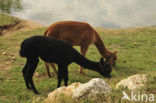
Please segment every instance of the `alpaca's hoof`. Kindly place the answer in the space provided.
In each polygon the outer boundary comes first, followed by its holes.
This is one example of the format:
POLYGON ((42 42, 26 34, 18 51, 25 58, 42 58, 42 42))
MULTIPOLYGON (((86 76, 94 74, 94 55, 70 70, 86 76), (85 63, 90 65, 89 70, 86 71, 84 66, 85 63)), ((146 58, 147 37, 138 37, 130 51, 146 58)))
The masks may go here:
POLYGON ((50 75, 46 75, 50 78, 53 76, 50 75))
POLYGON ((83 71, 81 70, 78 71, 80 72, 78 73, 83 74, 83 71))
POLYGON ((83 68, 81 66, 79 69, 80 74, 83 74, 83 68))
POLYGON ((30 90, 33 88, 30 87, 26 89, 30 90))
POLYGON ((47 74, 48 77, 51 78, 55 76, 55 73, 51 73, 53 74, 47 74))
POLYGON ((33 89, 28 85, 29 86, 26 86, 28 90, 29 90, 33 89))
POLYGON ((52 71, 51 77, 55 77, 55 73, 53 72, 52 71))
POLYGON ((52 77, 51 74, 47 74, 47 75, 50 79, 52 77))
POLYGON ((41 94, 37 91, 32 91, 37 95, 41 94))
POLYGON ((41 94, 38 92, 34 94, 39 95, 41 94))

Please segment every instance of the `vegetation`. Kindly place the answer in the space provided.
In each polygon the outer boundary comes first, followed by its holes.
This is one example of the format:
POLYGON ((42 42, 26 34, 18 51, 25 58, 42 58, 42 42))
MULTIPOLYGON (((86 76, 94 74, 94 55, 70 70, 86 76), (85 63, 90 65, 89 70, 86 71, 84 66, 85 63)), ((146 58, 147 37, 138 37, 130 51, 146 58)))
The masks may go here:
POLYGON ((14 17, 6 15, 7 14, 0 14, 0 26, 9 25, 10 25, 16 22, 17 20, 18 22, 18 19, 14 17))
MULTIPOLYGON (((140 91, 147 94, 156 94, 156 64, 155 66, 156 60, 156 26, 151 26, 149 27, 130 28, 122 29, 110 29, 98 28, 96 29, 100 35, 104 42, 107 48, 112 51, 118 50, 118 57, 117 64, 114 68, 111 79, 106 79, 101 76, 97 73, 89 70, 85 70, 83 75, 80 74, 78 70, 79 66, 73 63, 69 67, 69 84, 76 82, 80 82, 84 83, 88 81, 93 78, 102 78, 113 88, 115 87, 116 83, 123 79, 127 77, 138 73, 141 74, 147 74, 149 78, 148 82, 147 82, 145 87, 140 91)), ((24 39, 34 35, 43 35, 46 28, 44 27, 34 29, 21 31, 21 29, 17 29, 16 31, 7 33, 7 35, 3 34, 0 38, 0 99, 1 103, 30 103, 33 101, 42 102, 46 98, 48 94, 56 88, 57 84, 57 80, 56 76, 52 78, 48 78, 46 75, 46 70, 43 62, 41 59, 36 72, 34 78, 34 82, 38 90, 40 91, 41 95, 36 95, 31 91, 27 90, 25 86, 24 80, 21 72, 23 67, 25 63, 25 59, 20 57, 18 53, 19 53, 19 48, 21 43, 24 39)), ((119 103, 121 102, 122 93, 123 89, 124 91, 131 92, 125 88, 120 88, 115 90, 114 88, 111 94, 107 95, 103 98, 99 98, 98 102, 119 103)), ((94 45, 91 45, 87 53, 86 57, 90 59, 95 61, 99 61, 101 57, 97 49, 94 45)), ((0 14, 0 25, 13 24, 16 20, 9 16, 0 14), (5 18, 1 22, 1 18, 5 18)), ((65 99, 57 100, 56 102, 60 102, 67 103, 72 102, 76 102, 69 97, 65 99)), ((78 102, 87 103, 93 103, 97 100, 91 99, 93 100, 81 100, 78 102)), ((79 47, 74 47, 78 50, 79 50, 79 47)))

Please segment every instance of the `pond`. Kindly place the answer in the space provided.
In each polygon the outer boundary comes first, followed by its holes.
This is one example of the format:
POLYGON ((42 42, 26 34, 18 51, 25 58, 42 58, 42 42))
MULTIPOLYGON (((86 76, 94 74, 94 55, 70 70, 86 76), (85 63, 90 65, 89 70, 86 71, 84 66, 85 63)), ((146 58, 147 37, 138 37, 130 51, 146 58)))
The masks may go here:
POLYGON ((23 18, 24 19, 36 21, 42 24, 49 25, 55 22, 65 20, 71 20, 88 22, 90 24, 95 27, 116 28, 136 27, 143 26, 147 26, 156 25, 156 0, 0 0, 0 12, 3 13, 7 13, 17 17, 23 18))

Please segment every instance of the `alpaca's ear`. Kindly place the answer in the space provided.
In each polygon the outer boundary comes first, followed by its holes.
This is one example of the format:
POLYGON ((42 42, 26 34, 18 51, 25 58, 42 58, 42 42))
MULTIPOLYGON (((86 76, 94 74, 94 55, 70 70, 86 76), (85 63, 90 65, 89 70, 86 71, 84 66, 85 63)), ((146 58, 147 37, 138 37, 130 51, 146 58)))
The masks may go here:
POLYGON ((116 54, 118 51, 117 50, 112 54, 116 54))
POLYGON ((103 58, 101 56, 100 63, 103 64, 105 63, 103 58))

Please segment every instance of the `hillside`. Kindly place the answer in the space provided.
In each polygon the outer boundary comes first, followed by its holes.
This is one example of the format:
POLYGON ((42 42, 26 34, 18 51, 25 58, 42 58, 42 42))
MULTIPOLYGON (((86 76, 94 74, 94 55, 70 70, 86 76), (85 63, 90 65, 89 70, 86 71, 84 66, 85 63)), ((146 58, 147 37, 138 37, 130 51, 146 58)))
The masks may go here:
MULTIPOLYGON (((98 78, 96 77, 103 78, 113 89, 116 83, 125 78, 134 74, 147 74, 149 78, 148 82, 147 82, 145 87, 139 92, 144 92, 148 94, 152 93, 156 95, 156 64, 155 66, 156 60, 156 26, 152 26, 148 27, 127 28, 123 29, 117 29, 95 28, 100 35, 104 43, 109 50, 112 51, 118 50, 118 54, 117 66, 113 67, 112 78, 110 79, 106 79, 101 76, 97 73, 88 70, 84 70, 85 73, 82 76, 79 72, 78 68, 79 66, 73 63, 69 67, 69 84, 73 83, 78 81, 84 83, 88 81, 93 78, 98 78)), ((25 39, 31 36, 36 35, 43 35, 46 27, 41 25, 37 23, 19 19, 14 17, 11 17, 7 15, 0 14, 0 28, 6 26, 13 25, 8 28, 0 29, 1 35, 0 36, 0 99, 1 103, 30 103, 38 98, 40 102, 44 100, 47 97, 48 93, 55 89, 57 85, 57 80, 56 76, 52 78, 48 78, 46 75, 46 70, 43 62, 41 59, 34 77, 34 82, 41 95, 34 95, 32 91, 28 91, 25 86, 24 80, 21 72, 23 67, 25 63, 25 59, 20 57, 18 53, 21 42, 25 39)), ((125 87, 120 89, 116 89, 112 91, 112 95, 111 93, 100 101, 111 103, 113 102, 116 103, 120 103, 122 95, 122 90, 128 91, 125 87)), ((101 57, 97 49, 94 45, 90 45, 89 50, 88 49, 86 57, 94 61, 99 61, 101 57)), ((92 100, 82 100, 79 102, 85 103, 92 102, 92 100)), ((79 50, 79 47, 74 47, 78 50, 79 50)), ((51 71, 52 73, 52 68, 51 71)))

